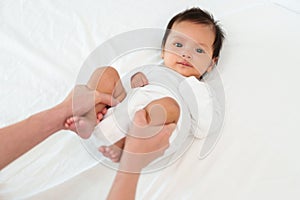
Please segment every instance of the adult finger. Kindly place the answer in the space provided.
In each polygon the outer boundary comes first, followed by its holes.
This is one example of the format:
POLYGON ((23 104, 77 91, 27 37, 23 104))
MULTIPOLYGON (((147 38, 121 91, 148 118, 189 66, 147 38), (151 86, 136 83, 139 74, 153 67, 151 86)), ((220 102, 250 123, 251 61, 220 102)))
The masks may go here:
POLYGON ((101 103, 106 104, 110 106, 114 106, 118 104, 119 102, 118 100, 113 97, 111 96, 113 95, 97 92, 99 91, 95 91, 95 104, 101 103))

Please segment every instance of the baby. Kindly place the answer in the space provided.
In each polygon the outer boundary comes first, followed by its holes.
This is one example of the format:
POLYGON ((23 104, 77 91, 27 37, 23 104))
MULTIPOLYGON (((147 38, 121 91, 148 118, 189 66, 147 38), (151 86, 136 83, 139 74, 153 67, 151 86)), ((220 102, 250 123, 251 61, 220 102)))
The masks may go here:
MULTIPOLYGON (((194 77, 201 81, 203 75, 211 71, 217 62, 224 38, 224 34, 221 28, 210 14, 198 8, 191 8, 174 16, 169 22, 162 43, 162 51, 161 56, 164 61, 164 69, 158 70, 161 76, 168 81, 172 81, 176 87, 176 81, 188 77, 194 77)), ((155 96, 155 89, 151 88, 154 90, 149 89, 150 93, 155 97, 150 97, 143 103, 141 107, 133 111, 144 124, 153 125, 160 125, 172 123, 177 123, 181 114, 181 105, 178 104, 178 99, 171 94, 159 95, 155 96)), ((92 89, 95 89, 101 92, 109 93, 121 103, 126 97, 126 93, 117 71, 112 67, 99 68, 94 72, 87 85, 92 89)), ((66 120, 65 127, 77 132, 83 138, 89 138, 94 129, 94 127, 103 117, 107 112, 106 105, 102 104, 98 104, 95 108, 97 115, 97 120, 95 112, 91 112, 86 116, 80 117, 76 116, 66 120)), ((151 87, 151 83, 159 79, 155 73, 156 68, 147 67, 150 69, 141 69, 131 77, 131 84, 132 90, 146 90, 151 87)), ((109 157, 113 162, 118 162, 119 160, 125 139, 120 136, 112 140, 119 140, 113 145, 100 147, 99 150, 104 156, 109 157)), ((107 124, 114 122, 104 119, 99 125, 103 123, 107 124)))

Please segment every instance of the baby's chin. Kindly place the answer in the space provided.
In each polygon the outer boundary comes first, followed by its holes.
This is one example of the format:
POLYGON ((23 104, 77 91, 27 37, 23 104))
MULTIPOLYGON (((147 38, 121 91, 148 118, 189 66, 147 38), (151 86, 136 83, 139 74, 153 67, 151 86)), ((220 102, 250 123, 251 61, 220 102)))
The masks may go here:
POLYGON ((193 67, 187 66, 181 66, 175 69, 174 70, 181 74, 183 76, 187 77, 191 77, 193 76, 197 78, 200 78, 201 74, 200 76, 200 73, 196 72, 196 71, 193 67))

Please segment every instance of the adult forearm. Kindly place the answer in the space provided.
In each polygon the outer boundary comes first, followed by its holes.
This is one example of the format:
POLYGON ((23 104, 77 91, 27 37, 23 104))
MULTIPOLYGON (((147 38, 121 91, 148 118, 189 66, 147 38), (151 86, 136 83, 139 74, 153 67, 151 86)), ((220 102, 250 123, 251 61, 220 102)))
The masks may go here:
POLYGON ((126 200, 134 200, 135 198, 136 191, 137 185, 139 178, 140 174, 134 173, 130 173, 118 171, 116 175, 113 183, 111 189, 107 198, 109 200, 117 200, 121 199, 126 200))
POLYGON ((84 85, 76 85, 63 102, 53 108, 34 115, 25 120, 13 125, 0 129, 0 170, 17 158, 35 146, 54 133, 64 128, 64 124, 66 119, 73 115, 73 111, 78 116, 84 115, 92 109, 96 105, 94 104, 102 103, 113 106, 118 103, 111 95, 95 92, 84 85))
POLYGON ((140 172, 154 160, 159 157, 162 156, 165 150, 169 145, 169 139, 171 134, 176 126, 174 123, 164 126, 147 126, 147 123, 145 111, 143 109, 136 112, 133 121, 133 125, 130 129, 126 138, 125 144, 120 162, 119 170, 117 173, 108 196, 109 200, 116 200, 120 199, 131 200, 135 199, 136 191, 137 184, 140 176, 140 172), (153 135, 150 137, 143 138, 139 137, 134 137, 139 135, 137 134, 143 134, 143 136, 153 135))
POLYGON ((22 121, 4 128, 0 129, 0 170, 20 156, 35 146, 54 133, 63 128, 63 120, 71 114, 69 109, 62 104, 61 104, 53 108, 36 114, 22 121))

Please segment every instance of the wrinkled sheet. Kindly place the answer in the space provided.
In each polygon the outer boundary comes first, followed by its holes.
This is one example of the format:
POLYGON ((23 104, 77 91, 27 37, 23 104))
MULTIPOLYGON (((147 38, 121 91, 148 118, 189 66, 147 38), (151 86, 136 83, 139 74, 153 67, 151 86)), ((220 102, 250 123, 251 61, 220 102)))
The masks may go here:
MULTIPOLYGON (((11 124, 40 111, 55 105, 63 99, 73 86, 81 66, 88 55, 100 44, 114 35, 137 28, 154 27, 164 28, 171 17, 186 8, 193 6, 199 6, 212 12, 221 23, 226 32, 226 39, 218 66, 222 79, 226 97, 225 108, 226 114, 221 137, 213 150, 204 159, 199 159, 199 153, 205 140, 196 140, 186 153, 172 165, 158 172, 142 175, 137 189, 137 199, 296 199, 300 197, 299 125, 300 97, 299 89, 300 57, 298 56, 300 28, 300 7, 297 1, 265 1, 259 0, 223 1, 211 0, 195 1, 132 1, 98 1, 92 0, 84 1, 14 1, 2 0, 0 4, 0 127, 11 124)), ((11 164, 0 172, 0 199, 105 199, 116 172, 100 164, 88 154, 75 134, 68 131, 60 131, 11 164)))

